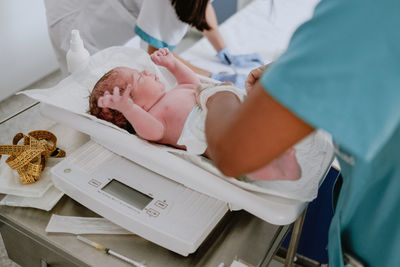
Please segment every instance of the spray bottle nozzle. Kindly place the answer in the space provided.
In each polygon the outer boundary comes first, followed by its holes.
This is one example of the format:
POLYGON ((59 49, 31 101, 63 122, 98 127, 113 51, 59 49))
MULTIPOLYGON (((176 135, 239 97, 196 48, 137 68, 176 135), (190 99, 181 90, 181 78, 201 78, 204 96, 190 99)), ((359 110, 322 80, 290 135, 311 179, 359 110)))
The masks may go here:
POLYGON ((71 31, 71 37, 70 42, 71 48, 75 48, 77 46, 81 47, 82 45, 83 47, 83 41, 80 36, 79 30, 74 29, 74 30, 71 31))

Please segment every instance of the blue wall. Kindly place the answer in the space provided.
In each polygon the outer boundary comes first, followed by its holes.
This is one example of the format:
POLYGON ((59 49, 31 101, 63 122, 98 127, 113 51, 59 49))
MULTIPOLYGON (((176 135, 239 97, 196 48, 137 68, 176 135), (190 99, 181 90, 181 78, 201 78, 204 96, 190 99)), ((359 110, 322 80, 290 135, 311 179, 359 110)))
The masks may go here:
POLYGON ((223 22, 233 14, 236 12, 237 8, 237 0, 214 0, 212 3, 216 12, 219 24, 223 23, 223 22))

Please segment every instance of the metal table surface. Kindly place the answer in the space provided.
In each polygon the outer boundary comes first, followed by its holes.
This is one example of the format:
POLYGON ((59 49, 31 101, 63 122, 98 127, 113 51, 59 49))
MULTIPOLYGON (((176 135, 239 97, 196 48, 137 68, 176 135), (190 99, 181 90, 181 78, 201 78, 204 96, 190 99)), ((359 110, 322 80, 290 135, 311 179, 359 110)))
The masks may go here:
MULTIPOLYGON (((267 223, 245 212, 235 212, 228 215, 199 249, 194 253, 186 257, 178 255, 135 235, 89 235, 90 239, 114 250, 121 254, 137 261, 145 261, 146 266, 217 266, 222 262, 229 266, 236 257, 257 266, 264 258, 265 254, 277 247, 273 244, 280 244, 284 229, 267 223)), ((40 259, 44 260, 51 266, 60 262, 57 258, 53 259, 54 255, 40 254, 41 246, 45 247, 61 257, 65 258, 68 263, 80 266, 131 266, 124 262, 100 252, 76 239, 73 234, 49 234, 44 231, 51 214, 75 216, 98 216, 65 195, 55 207, 49 212, 26 208, 0 207, 1 232, 10 258, 22 266, 39 266, 40 259), (29 246, 25 238, 34 242, 29 246), (15 233, 23 235, 17 238, 15 233), (26 251, 34 251, 33 255, 26 251)))
MULTIPOLYGON (((289 226, 280 226, 272 225, 244 211, 230 212, 221 222, 197 251, 187 257, 181 256, 135 235, 87 235, 88 238, 114 250, 123 255, 140 262, 144 261, 149 266, 218 266, 222 263, 229 267, 234 259, 241 259, 253 265, 261 265, 266 266, 287 232, 289 226)), ((49 234, 44 231, 52 214, 89 217, 99 216, 65 195, 50 212, 29 208, 0 206, 0 229, 9 257, 17 263, 23 266, 50 266, 132 266, 120 260, 96 250, 76 239, 76 235, 68 234, 49 234)), ((28 110, 0 124, 1 139, 0 144, 9 144, 15 134, 19 132, 26 133, 33 130, 46 129, 54 133, 58 139, 58 146, 70 152, 89 140, 88 136, 67 127, 48 120, 40 115, 38 106, 34 106, 28 110)))

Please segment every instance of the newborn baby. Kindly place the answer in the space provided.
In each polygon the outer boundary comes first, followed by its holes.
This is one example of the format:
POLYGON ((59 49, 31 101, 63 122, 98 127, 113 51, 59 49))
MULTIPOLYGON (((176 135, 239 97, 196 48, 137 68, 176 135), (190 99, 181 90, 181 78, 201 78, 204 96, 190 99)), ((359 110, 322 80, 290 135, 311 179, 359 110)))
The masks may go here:
MULTIPOLYGON (((168 49, 164 48, 155 52, 150 56, 153 62, 168 69, 177 80, 178 85, 169 91, 165 91, 165 85, 153 74, 145 70, 141 71, 126 67, 118 67, 111 70, 102 77, 96 84, 90 96, 90 113, 97 117, 113 123, 131 132, 136 132, 141 138, 155 142, 170 145, 182 149, 187 149, 186 145, 179 142, 182 133, 189 116, 194 110, 199 109, 196 99, 196 92, 201 86, 200 80, 194 72, 176 58, 168 49)), ((247 175, 248 177, 259 180, 294 180, 300 177, 301 171, 296 159, 294 149, 290 149, 280 157, 261 169, 247 175)), ((240 96, 239 90, 230 85, 217 83, 213 86, 230 91, 240 96)), ((206 145, 204 150, 200 154, 207 156, 206 145)))

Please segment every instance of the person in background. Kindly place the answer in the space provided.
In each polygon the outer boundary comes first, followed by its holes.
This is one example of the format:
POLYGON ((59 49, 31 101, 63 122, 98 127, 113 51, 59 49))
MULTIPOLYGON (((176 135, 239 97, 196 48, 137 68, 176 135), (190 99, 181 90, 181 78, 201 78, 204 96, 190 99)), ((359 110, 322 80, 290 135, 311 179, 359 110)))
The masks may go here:
MULTIPOLYGON (((207 0, 120 0, 114 1, 86 0, 82 1, 74 0, 45 0, 46 12, 49 34, 63 73, 66 74, 66 63, 65 56, 69 48, 70 32, 74 29, 78 29, 87 49, 91 54, 111 46, 123 45, 137 34, 148 46, 149 54, 160 48, 168 48, 172 50, 176 47, 185 35, 189 25, 195 27, 206 36, 217 52, 218 59, 223 63, 228 65, 232 64, 238 67, 249 67, 263 64, 262 58, 257 54, 231 55, 219 31, 217 19, 212 4, 207 0)), ((213 73, 196 67, 181 59, 179 59, 197 73, 221 81, 229 81, 241 87, 244 85, 245 75, 241 74, 213 73)))
POLYGON ((400 92, 399 88, 400 82, 400 32, 399 1, 385 0, 379 2, 368 0, 322 0, 316 7, 313 17, 298 28, 292 38, 287 50, 265 70, 259 69, 252 72, 246 86, 252 88, 242 103, 230 92, 219 92, 209 97, 207 102, 206 135, 210 157, 225 175, 234 176, 250 172, 266 164, 318 128, 328 131, 332 135, 343 178, 343 184, 330 227, 328 248, 329 266, 400 266, 400 92))

